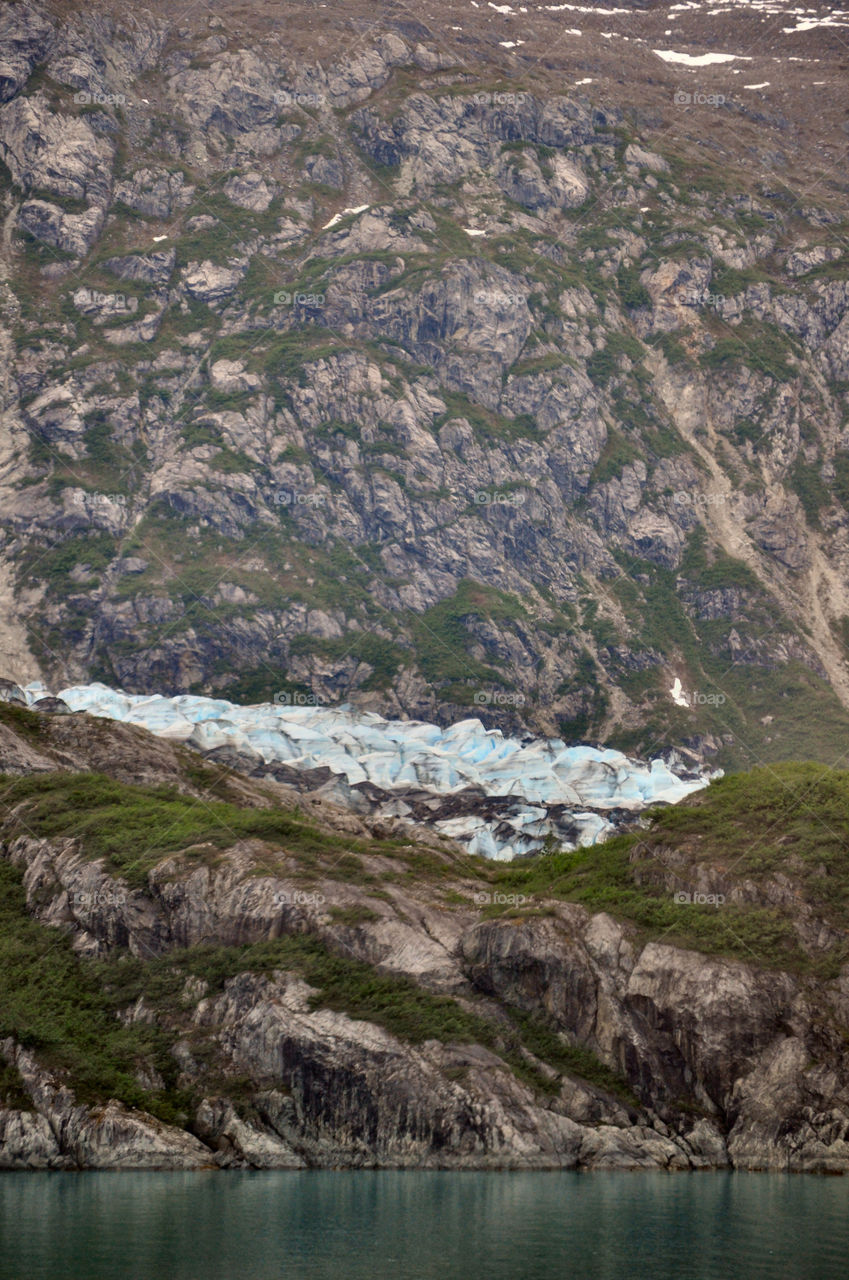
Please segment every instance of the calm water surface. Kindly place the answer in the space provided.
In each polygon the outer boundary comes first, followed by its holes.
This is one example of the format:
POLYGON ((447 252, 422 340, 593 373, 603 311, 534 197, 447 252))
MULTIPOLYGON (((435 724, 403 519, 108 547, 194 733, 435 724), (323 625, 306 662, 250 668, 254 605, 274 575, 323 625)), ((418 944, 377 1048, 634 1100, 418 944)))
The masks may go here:
POLYGON ((849 1276, 849 1179, 755 1174, 560 1173, 281 1172, 208 1174, 114 1173, 0 1175, 0 1277, 18 1280, 363 1280, 560 1280, 847 1280, 849 1276))

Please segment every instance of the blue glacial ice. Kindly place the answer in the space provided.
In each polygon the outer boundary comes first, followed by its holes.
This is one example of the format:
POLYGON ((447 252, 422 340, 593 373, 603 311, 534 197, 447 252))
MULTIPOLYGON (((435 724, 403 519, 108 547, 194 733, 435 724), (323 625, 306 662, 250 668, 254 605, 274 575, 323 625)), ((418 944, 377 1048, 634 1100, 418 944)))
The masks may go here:
MULTIPOLYGON (((634 813, 656 802, 673 803, 706 785, 710 778, 657 759, 648 762, 632 759, 612 749, 567 745, 560 739, 518 739, 487 728, 475 717, 444 728, 423 722, 390 720, 348 706, 236 705, 225 700, 198 696, 130 695, 97 683, 64 688, 59 694, 71 710, 143 726, 155 735, 208 751, 221 747, 234 748, 258 764, 284 764, 301 771, 327 766, 337 778, 327 797, 346 803, 357 785, 369 783, 387 793, 430 793, 437 798, 464 795, 502 799, 501 807, 488 801, 443 819, 435 813, 433 825, 474 852, 491 858, 506 859, 538 849, 548 833, 554 834, 565 847, 593 844, 612 834, 623 812, 634 813)), ((31 704, 48 692, 44 686, 35 682, 24 690, 31 704)), ((403 803, 389 795, 383 813, 404 813, 403 803)))

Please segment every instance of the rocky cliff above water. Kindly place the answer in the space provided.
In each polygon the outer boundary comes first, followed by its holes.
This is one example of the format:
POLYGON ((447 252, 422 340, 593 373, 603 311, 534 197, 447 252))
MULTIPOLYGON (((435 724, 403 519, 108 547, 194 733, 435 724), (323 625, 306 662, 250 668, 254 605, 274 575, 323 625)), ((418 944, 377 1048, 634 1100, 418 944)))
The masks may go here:
POLYGON ((173 19, 159 2, 118 17, 112 4, 10 3, 0 12, 0 198, 3 202, 0 481, 0 630, 9 678, 44 677, 52 687, 93 678, 133 691, 213 692, 237 700, 305 696, 449 723, 476 707, 489 723, 648 753, 673 745, 725 766, 804 755, 833 760, 849 725, 846 663, 849 331, 839 29, 818 18, 752 33, 735 7, 667 12, 656 6, 575 13, 434 4, 416 19, 350 4, 288 22, 286 4, 222 4, 173 19), (653 51, 691 48, 671 63, 653 51))
POLYGON ((737 1167, 839 1172, 849 1171, 849 970, 847 966, 846 773, 791 765, 723 779, 682 805, 660 810, 646 829, 596 848, 496 868, 429 832, 355 816, 320 799, 212 766, 194 753, 130 726, 0 704, 3 821, 0 830, 0 1166, 5 1168, 392 1167, 487 1168, 737 1167))

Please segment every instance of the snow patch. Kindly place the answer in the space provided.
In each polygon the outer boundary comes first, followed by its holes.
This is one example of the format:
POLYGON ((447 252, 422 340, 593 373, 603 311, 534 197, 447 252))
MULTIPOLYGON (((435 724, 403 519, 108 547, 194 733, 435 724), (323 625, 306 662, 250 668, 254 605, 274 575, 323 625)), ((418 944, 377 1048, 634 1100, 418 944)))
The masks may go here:
POLYGON ((348 207, 335 214, 322 229, 326 230, 330 229, 336 225, 345 217, 352 215, 358 215, 368 210, 370 206, 366 204, 356 207, 348 207))
POLYGON ((671 51, 655 49, 652 51, 665 62, 682 64, 686 66, 699 67, 723 63, 735 60, 753 60, 748 56, 723 53, 710 53, 699 55, 693 55, 671 51))

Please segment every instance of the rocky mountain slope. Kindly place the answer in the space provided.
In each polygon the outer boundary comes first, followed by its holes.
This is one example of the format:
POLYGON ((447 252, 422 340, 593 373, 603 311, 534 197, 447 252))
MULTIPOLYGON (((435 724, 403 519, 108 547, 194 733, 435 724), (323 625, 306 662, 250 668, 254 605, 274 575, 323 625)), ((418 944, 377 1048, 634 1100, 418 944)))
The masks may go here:
POLYGON ((500 866, 467 855, 434 833, 354 816, 320 799, 214 767, 185 747, 153 738, 140 727, 0 705, 0 880, 0 1164, 3 1168, 392 1167, 733 1167, 845 1172, 849 1169, 849 881, 846 869, 847 774, 816 766, 780 766, 723 779, 681 805, 658 811, 645 830, 592 849, 500 866))
POLYGON ((801 756, 835 760, 849 727, 846 656, 849 357, 843 20, 837 10, 724 5, 609 7, 432 4, 414 16, 398 5, 150 4, 128 15, 111 4, 20 1, 0 11, 0 170, 3 369, 0 444, 0 623, 7 678, 62 684, 94 678, 133 691, 221 693, 234 701, 309 697, 449 723, 475 707, 488 723, 649 753, 673 744, 725 766, 801 756))

